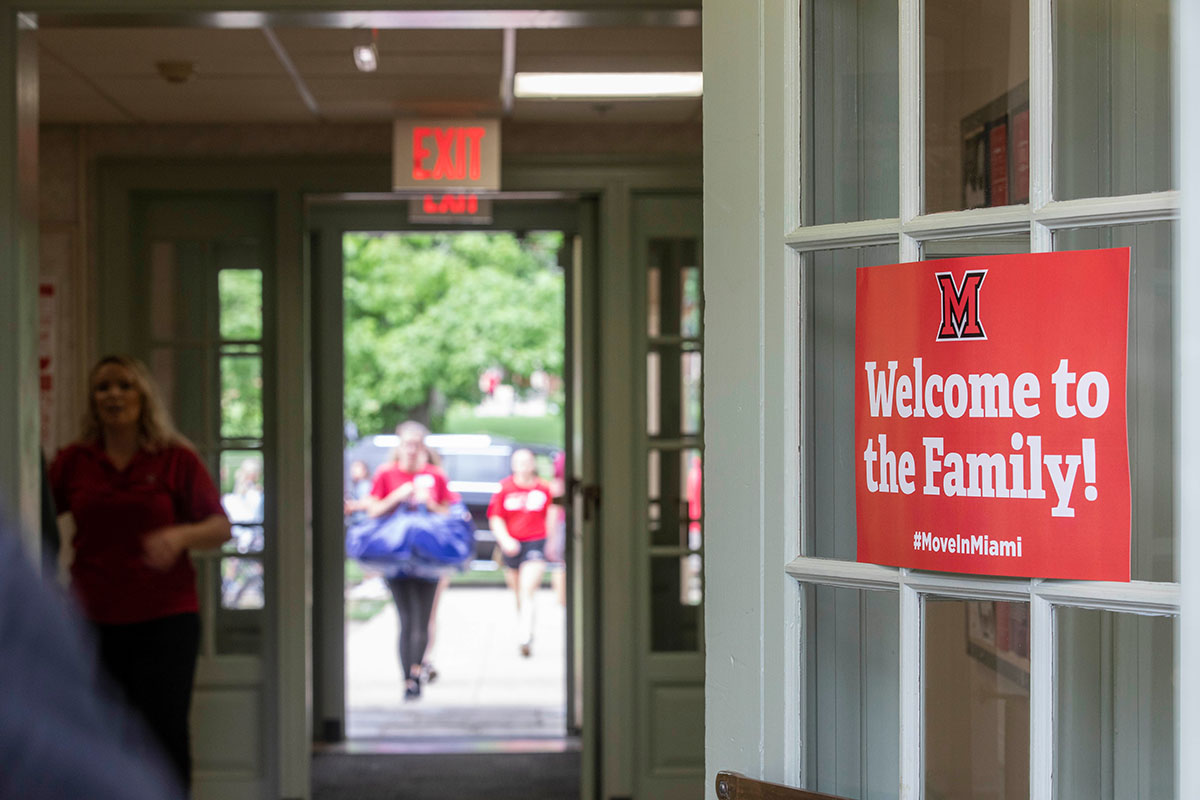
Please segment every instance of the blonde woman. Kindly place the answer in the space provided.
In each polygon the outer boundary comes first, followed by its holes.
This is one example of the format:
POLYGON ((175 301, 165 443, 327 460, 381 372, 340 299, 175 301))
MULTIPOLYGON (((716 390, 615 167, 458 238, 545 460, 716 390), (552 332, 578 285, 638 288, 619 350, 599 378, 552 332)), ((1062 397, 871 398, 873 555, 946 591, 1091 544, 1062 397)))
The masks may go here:
POLYGON ((191 763, 188 717, 199 642, 198 602, 195 573, 187 551, 217 547, 229 539, 232 531, 213 481, 189 443, 173 427, 145 366, 125 355, 102 358, 89 375, 88 407, 80 438, 58 454, 50 470, 50 481, 59 511, 73 515, 76 530, 71 574, 74 594, 97 631, 101 660, 132 706, 142 714, 185 786, 190 784, 191 763))

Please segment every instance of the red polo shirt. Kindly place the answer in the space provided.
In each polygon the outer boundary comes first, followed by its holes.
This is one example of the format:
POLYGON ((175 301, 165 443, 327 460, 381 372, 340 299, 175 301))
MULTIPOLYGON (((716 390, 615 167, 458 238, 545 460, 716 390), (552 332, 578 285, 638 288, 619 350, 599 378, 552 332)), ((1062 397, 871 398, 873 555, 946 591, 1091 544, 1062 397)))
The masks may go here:
POLYGON ((194 568, 186 551, 167 571, 159 571, 143 562, 142 539, 149 533, 174 524, 197 522, 215 514, 225 515, 218 492, 202 463, 192 450, 174 445, 157 452, 138 451, 124 471, 116 468, 98 444, 72 444, 57 454, 48 476, 60 514, 69 511, 75 520, 74 559, 71 569, 73 589, 89 619, 102 624, 127 624, 198 610, 194 568))

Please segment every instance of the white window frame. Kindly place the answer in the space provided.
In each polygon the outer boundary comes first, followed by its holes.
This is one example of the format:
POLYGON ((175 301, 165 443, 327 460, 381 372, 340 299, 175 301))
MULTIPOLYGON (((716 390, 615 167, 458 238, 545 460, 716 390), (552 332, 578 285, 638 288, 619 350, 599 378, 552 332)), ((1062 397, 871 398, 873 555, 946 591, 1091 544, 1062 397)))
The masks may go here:
MULTIPOLYGON (((1029 233, 1031 252, 1052 252, 1055 231, 1079 228, 1181 220, 1181 194, 1177 191, 1059 201, 1053 199, 1053 0, 1030 0, 1030 199, 1029 204, 921 215, 924 186, 922 95, 923 65, 923 0, 899 0, 899 218, 800 227, 801 189, 809 170, 800 122, 795 131, 785 129, 785 174, 801 176, 786 187, 789 231, 782 240, 789 250, 789 271, 800 273, 803 254, 825 250, 883 245, 898 246, 900 261, 920 261, 923 242, 981 235, 1029 233)), ((797 555, 784 568, 799 583, 856 589, 898 591, 900 615, 900 800, 917 800, 924 796, 922 657, 923 598, 928 595, 977 600, 1017 601, 1030 603, 1030 800, 1051 800, 1053 793, 1056 646, 1054 609, 1070 607, 1143 615, 1180 617, 1181 584, 1137 581, 1125 583, 963 577, 797 555)), ((1197 438, 1196 424, 1184 427, 1183 404, 1196 380, 1180 369, 1175 402, 1180 436, 1180 509, 1200 512, 1200 501, 1188 497, 1186 478, 1200 472, 1200 459, 1188 452, 1186 442, 1197 438)), ((785 63, 795 65, 789 85, 806 87, 805 53, 808 4, 787 3, 792 22, 784 38, 785 63)), ((1196 363, 1198 323, 1176 319, 1176 343, 1179 365, 1196 363)), ((801 482, 805 473, 808 408, 799 400, 801 423, 797 431, 801 482)), ((1190 553, 1185 544, 1183 514, 1178 524, 1177 572, 1183 576, 1190 553)), ((801 120, 805 110, 796 90, 787 99, 792 119, 801 120)), ((1181 13, 1178 3, 1171 18, 1176 42, 1180 42, 1181 13)), ((1195 296, 1191 281, 1181 280, 1179 296, 1195 296)), ((806 770, 801 753, 792 764, 798 780, 806 770)), ((806 535, 785 537, 799 552, 806 535)), ((1185 728, 1181 706, 1177 711, 1182 741, 1185 728)), ((799 309, 807 308, 801 287, 799 309)), ((1189 272, 1179 268, 1177 277, 1184 279, 1189 272)))

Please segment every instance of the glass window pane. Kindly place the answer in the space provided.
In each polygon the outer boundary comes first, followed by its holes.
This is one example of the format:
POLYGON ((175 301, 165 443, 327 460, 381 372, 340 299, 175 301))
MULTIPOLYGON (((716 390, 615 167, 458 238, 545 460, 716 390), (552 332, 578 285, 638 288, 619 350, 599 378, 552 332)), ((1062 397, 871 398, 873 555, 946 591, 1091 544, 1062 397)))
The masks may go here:
POLYGON ((683 337, 694 338, 701 336, 702 315, 701 313, 702 287, 700 271, 699 267, 691 266, 682 268, 681 273, 682 292, 681 325, 680 332, 683 337))
POLYGON ((257 553, 263 550, 264 481, 262 452, 257 451, 223 451, 220 456, 220 487, 222 495, 222 504, 233 525, 233 539, 225 545, 225 549, 243 553, 257 553))
POLYGON ((1062 608, 1056 611, 1058 658, 1056 701, 1056 753, 1054 797, 1063 800, 1145 800, 1176 797, 1175 682, 1174 677, 1175 619, 1079 609, 1062 608))
POLYGON ((1028 105, 1029 53, 1028 0, 925 0, 925 105, 926 211, 935 212, 1028 202, 1028 105))
POLYGON ((896 0, 861 0, 852 4, 837 0, 818 0, 812 4, 809 46, 811 65, 808 71, 811 85, 806 93, 806 127, 811 180, 806 192, 805 224, 823 224, 898 216, 899 189, 898 172, 899 143, 898 14, 896 0))
POLYGON ((1019 799, 1029 797, 1029 608, 1027 603, 952 600, 930 597, 925 600, 925 637, 923 677, 925 719, 924 723, 925 785, 926 797, 1019 799))
POLYGON ((922 245, 922 256, 926 260, 994 255, 1024 254, 1030 252, 1030 237, 1027 232, 1017 234, 994 235, 930 241, 922 245))
POLYGON ((1055 0, 1055 197, 1061 199, 1132 194, 1177 188, 1173 178, 1172 39, 1170 27, 1171 0, 1055 0))
POLYGON ((702 410, 702 356, 699 351, 691 349, 695 344, 662 343, 654 346, 647 356, 647 418, 646 425, 648 435, 670 437, 693 435, 700 433, 702 410))
POLYGON ((896 246, 814 252, 806 258, 805 293, 810 313, 801 316, 812 326, 805 332, 806 352, 801 381, 807 408, 805 435, 809 444, 808 495, 810 543, 805 552, 818 557, 852 560, 856 559, 856 541, 854 431, 855 269, 861 266, 890 264, 899 260, 896 246))
POLYGON ((1175 222, 1160 222, 1135 225, 1058 232, 1054 241, 1057 251, 1117 247, 1131 247, 1131 265, 1127 375, 1127 396, 1132 513, 1131 570, 1133 580, 1170 581, 1178 580, 1176 561, 1177 543, 1173 510, 1175 503, 1174 366, 1173 307, 1175 222))
POLYGON ((646 386, 647 406, 647 419, 646 426, 648 435, 657 436, 662 434, 661 415, 662 396, 661 375, 661 358, 658 352, 651 350, 647 355, 647 382, 646 386))
POLYGON ((262 361, 260 357, 240 356, 224 356, 220 359, 221 377, 221 436, 226 439, 241 438, 261 438, 263 434, 262 380, 262 361))
POLYGON ((647 331, 649 336, 658 336, 662 334, 662 329, 660 317, 661 269, 652 261, 648 270, 647 283, 647 331))
POLYGON ((649 516, 651 523, 651 543, 656 546, 681 547, 697 550, 701 547, 702 533, 702 457, 699 449, 687 449, 680 451, 650 450, 648 457, 649 478, 648 482, 649 516))
POLYGON ((698 352, 686 352, 681 355, 680 374, 681 389, 680 404, 681 433, 686 435, 699 434, 702 415, 702 355, 698 352))
POLYGON ((225 269, 218 272, 220 312, 220 334, 223 339, 244 340, 262 339, 262 273, 254 269, 225 269))
POLYGON ((253 609, 264 608, 263 574, 263 564, 255 559, 232 557, 222 557, 221 562, 221 607, 229 609, 253 609))
POLYGON ((656 556, 650 559, 650 578, 651 648, 657 652, 699 651, 702 634, 700 628, 702 595, 700 582, 702 573, 698 556, 656 556))
POLYGON ((699 337, 701 320, 700 310, 702 289, 698 264, 698 241, 693 238, 654 238, 648 242, 647 311, 647 331, 650 336, 682 337, 699 337))
MULTIPOLYGON (((263 570, 261 562, 244 558, 221 558, 219 563, 221 578, 218 589, 219 597, 214 599, 215 616, 213 628, 216 655, 262 655, 265 596, 263 590, 263 570)), ((208 564, 213 568, 217 567, 217 561, 213 561, 208 564)))
POLYGON ((804 652, 809 677, 807 728, 807 770, 804 788, 857 800, 886 800, 899 797, 899 622, 898 594, 809 585, 804 587, 805 616, 811 636, 804 652))

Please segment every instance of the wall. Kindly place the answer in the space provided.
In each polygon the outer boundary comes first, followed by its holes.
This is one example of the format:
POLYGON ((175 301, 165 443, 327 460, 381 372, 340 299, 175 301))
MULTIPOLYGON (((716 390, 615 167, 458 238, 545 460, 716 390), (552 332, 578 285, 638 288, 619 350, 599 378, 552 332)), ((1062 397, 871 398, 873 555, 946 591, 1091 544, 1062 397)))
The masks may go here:
MULTIPOLYGON (((113 159, 198 158, 243 158, 297 156, 337 156, 390 157, 392 142, 391 124, 225 125, 45 125, 40 128, 40 283, 54 285, 53 307, 43 300, 42 310, 51 314, 49 350, 50 390, 43 389, 43 447, 49 456, 75 436, 84 407, 86 370, 101 354, 94 350, 99 313, 93 281, 96 259, 94 168, 99 161, 113 159)), ((506 123, 502 129, 505 163, 629 161, 647 162, 699 158, 702 133, 698 122, 636 125, 631 124, 573 125, 506 123)))

